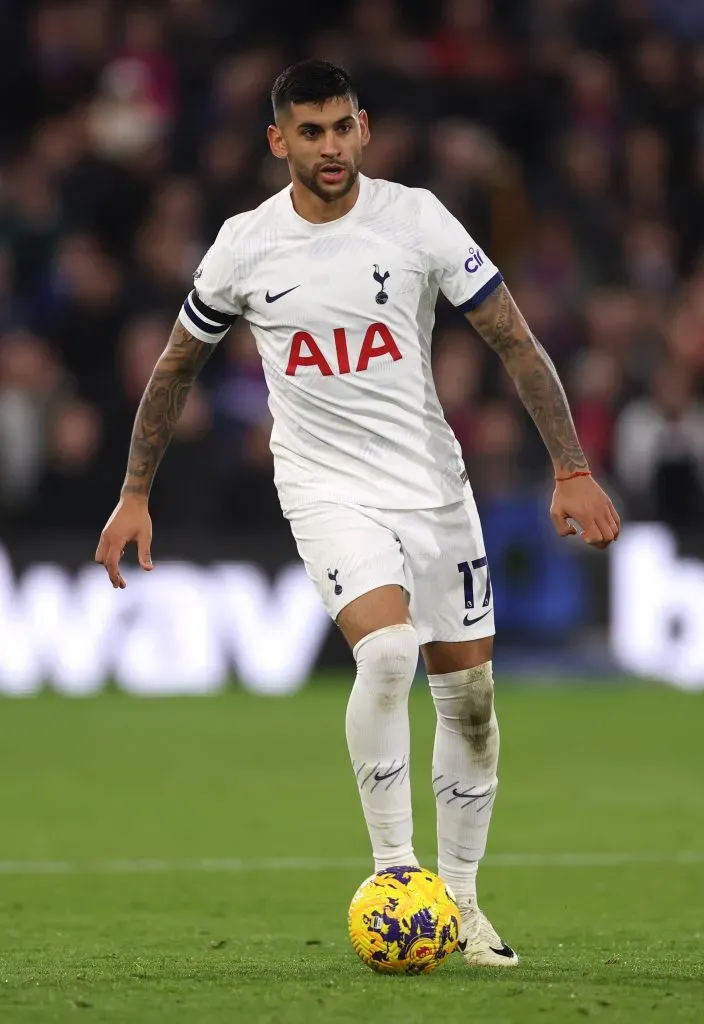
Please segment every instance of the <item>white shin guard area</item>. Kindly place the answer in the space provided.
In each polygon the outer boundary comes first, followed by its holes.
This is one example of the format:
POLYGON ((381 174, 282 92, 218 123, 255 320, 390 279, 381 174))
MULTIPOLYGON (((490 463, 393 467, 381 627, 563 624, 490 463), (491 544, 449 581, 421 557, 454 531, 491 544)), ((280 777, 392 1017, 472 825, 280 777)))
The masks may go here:
POLYGON ((353 652, 357 662, 357 675, 348 703, 346 719, 346 736, 373 851, 376 870, 393 865, 416 863, 412 842, 413 833, 410 782, 410 734, 408 710, 408 695, 417 667, 419 647, 415 628, 404 623, 371 632, 356 645, 353 652))
POLYGON ((478 862, 484 855, 498 781, 496 775, 499 752, 499 730, 493 706, 493 682, 491 661, 475 668, 429 677, 431 691, 437 714, 437 723, 433 757, 433 788, 436 796, 438 841, 438 871, 459 898, 476 901, 476 877, 478 862))

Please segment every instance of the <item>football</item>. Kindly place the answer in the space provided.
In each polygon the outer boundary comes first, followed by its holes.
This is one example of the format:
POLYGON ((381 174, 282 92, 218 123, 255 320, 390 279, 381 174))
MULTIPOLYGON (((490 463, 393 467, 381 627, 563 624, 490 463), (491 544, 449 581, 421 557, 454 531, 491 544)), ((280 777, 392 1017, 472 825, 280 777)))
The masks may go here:
POLYGON ((458 946, 460 916, 453 895, 443 881, 431 871, 413 866, 398 866, 379 871, 364 881, 353 896, 348 913, 348 930, 353 947, 363 962, 376 972, 418 974, 433 972, 458 946))

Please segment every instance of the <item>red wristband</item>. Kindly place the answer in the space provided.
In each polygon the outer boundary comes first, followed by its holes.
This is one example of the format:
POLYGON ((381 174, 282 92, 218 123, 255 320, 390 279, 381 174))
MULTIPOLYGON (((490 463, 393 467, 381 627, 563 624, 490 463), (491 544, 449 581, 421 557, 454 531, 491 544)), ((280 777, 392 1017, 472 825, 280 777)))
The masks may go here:
POLYGON ((579 477, 588 477, 592 476, 591 471, 577 471, 572 474, 564 477, 555 477, 555 482, 561 482, 573 479, 579 477))

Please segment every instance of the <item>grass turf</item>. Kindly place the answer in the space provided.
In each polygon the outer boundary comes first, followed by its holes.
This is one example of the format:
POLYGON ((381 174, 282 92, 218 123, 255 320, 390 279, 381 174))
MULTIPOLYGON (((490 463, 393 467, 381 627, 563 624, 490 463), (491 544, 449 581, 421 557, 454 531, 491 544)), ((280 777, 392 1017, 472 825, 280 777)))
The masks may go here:
MULTIPOLYGON (((358 962, 346 940, 346 903, 367 872, 367 843, 344 743, 345 687, 320 681, 293 698, 265 699, 235 691, 213 699, 138 700, 114 693, 76 702, 50 696, 0 703, 0 1022, 24 1022, 255 1023, 469 1021, 473 1024, 556 1024, 588 1018, 607 1024, 704 1020, 702 893, 704 889, 704 757, 701 741, 702 698, 648 687, 520 688, 500 685, 497 700, 502 729, 501 787, 487 861, 480 874, 480 896, 492 919, 524 956, 521 967, 500 973, 468 970, 458 955, 431 976, 415 978, 376 977, 358 962), (581 867, 579 857, 555 866, 551 854, 599 854, 581 867), (634 862, 617 862, 621 853, 636 855, 634 862), (532 863, 507 854, 536 854, 532 863)), ((422 685, 412 695, 416 845, 432 867, 434 810, 428 770, 434 720, 430 698, 422 685)))

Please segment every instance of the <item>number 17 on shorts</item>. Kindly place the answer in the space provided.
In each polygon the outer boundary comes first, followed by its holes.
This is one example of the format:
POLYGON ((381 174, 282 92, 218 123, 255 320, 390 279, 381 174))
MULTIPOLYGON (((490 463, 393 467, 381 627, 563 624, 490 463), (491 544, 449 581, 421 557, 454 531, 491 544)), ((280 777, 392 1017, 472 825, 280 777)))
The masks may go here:
POLYGON ((463 577, 465 605, 466 612, 463 622, 465 626, 472 626, 486 617, 489 613, 491 605, 491 577, 486 555, 468 562, 466 561, 458 563, 457 568, 463 577), (475 595, 475 586, 478 591, 475 595), (481 574, 479 570, 485 570, 481 574))

